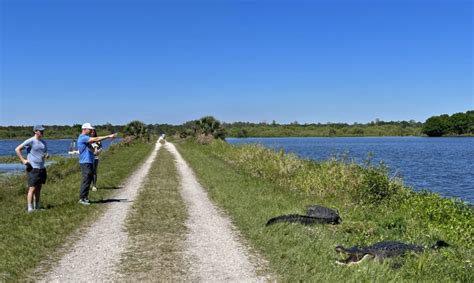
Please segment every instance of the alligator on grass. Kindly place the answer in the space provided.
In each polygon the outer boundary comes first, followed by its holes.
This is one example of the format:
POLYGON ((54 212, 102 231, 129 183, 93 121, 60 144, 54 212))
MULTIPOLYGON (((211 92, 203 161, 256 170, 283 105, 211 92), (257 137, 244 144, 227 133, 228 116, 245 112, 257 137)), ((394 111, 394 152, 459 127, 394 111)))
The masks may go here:
POLYGON ((281 222, 300 223, 306 225, 317 223, 330 224, 338 224, 342 223, 342 219, 341 219, 337 210, 318 205, 311 205, 307 207, 307 215, 293 214, 283 215, 272 218, 267 221, 266 226, 281 222))
MULTIPOLYGON (((427 248, 427 247, 395 241, 382 241, 366 247, 355 246, 350 248, 345 248, 342 246, 336 246, 336 252, 339 253, 347 254, 349 257, 343 260, 336 261, 336 263, 345 265, 349 265, 359 263, 363 260, 367 258, 374 259, 382 263, 384 259, 390 257, 394 257, 404 255, 405 253, 410 251, 418 253, 424 252, 427 248)), ((428 248, 437 249, 441 247, 446 247, 450 245, 443 240, 438 240, 434 245, 428 248)))

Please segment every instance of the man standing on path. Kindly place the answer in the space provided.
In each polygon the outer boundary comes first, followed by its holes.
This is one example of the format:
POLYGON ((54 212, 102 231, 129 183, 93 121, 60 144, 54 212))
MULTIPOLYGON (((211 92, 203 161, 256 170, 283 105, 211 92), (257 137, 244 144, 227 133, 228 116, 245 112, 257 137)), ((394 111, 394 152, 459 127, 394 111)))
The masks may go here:
POLYGON ((106 135, 108 136, 90 137, 91 130, 96 129, 89 123, 84 123, 82 126, 82 132, 77 141, 77 145, 79 152, 79 160, 82 176, 82 181, 80 191, 80 197, 79 204, 89 205, 90 203, 88 196, 89 192, 89 188, 93 179, 93 166, 95 157, 94 155, 94 151, 91 146, 91 143, 99 142, 106 139, 113 139, 117 134, 106 135))

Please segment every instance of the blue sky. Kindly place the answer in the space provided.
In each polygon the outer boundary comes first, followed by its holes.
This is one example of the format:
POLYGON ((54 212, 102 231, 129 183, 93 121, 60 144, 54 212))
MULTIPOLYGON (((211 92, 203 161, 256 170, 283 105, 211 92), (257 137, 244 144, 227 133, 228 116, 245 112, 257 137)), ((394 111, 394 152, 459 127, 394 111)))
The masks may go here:
POLYGON ((71 124, 87 122, 121 124, 137 119, 147 123, 165 123, 178 124, 207 115, 226 121, 323 123, 330 122, 364 123, 376 120, 410 120, 423 121, 433 115, 456 113, 474 109, 473 78, 473 1, 447 0, 331 1, 45 1, 1 0, 1 68, 0 125, 71 124))

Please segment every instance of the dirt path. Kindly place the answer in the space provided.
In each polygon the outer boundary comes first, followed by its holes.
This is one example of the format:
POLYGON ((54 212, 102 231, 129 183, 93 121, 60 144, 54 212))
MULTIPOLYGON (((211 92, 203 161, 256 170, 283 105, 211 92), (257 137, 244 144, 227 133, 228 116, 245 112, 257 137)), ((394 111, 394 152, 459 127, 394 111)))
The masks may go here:
POLYGON ((256 266, 261 266, 260 260, 254 257, 251 259, 251 254, 247 248, 239 239, 237 231, 233 226, 227 217, 214 206, 209 200, 206 192, 198 182, 193 173, 174 146, 170 143, 166 143, 165 148, 171 152, 176 158, 177 168, 181 178, 182 196, 187 206, 189 215, 186 225, 189 232, 185 245, 185 253, 190 272, 190 278, 194 281, 216 282, 217 281, 264 281, 268 279, 267 277, 258 277, 256 271, 256 266))
POLYGON ((124 221, 131 206, 133 201, 137 195, 139 189, 148 172, 161 144, 157 142, 155 149, 145 162, 127 181, 123 188, 120 192, 110 198, 115 199, 120 199, 120 202, 113 202, 107 203, 108 207, 102 216, 93 224, 83 232, 83 236, 70 247, 65 248, 70 251, 67 252, 53 270, 47 274, 42 280, 46 281, 77 282, 109 281, 114 280, 115 266, 120 259, 120 255, 125 248, 127 243, 127 234, 124 230, 124 221))
MULTIPOLYGON (((186 280, 203 282, 230 281, 268 281, 268 276, 257 276, 257 268, 264 266, 259 258, 252 254, 239 238, 237 231, 228 218, 211 203, 206 192, 197 181, 192 171, 183 159, 173 144, 167 143, 163 146, 171 152, 176 159, 177 170, 180 176, 181 194, 186 204, 189 215, 186 224, 188 232, 184 246, 184 260, 189 272, 186 276, 186 280)), ((63 248, 68 251, 53 269, 43 277, 40 281, 81 282, 114 281, 120 280, 118 269, 121 255, 126 250, 128 237, 124 228, 125 220, 138 191, 147 175, 159 149, 162 145, 157 142, 155 149, 142 166, 130 177, 122 190, 111 198, 127 200, 118 202, 111 202, 102 216, 82 233, 81 237, 70 245, 63 248)))

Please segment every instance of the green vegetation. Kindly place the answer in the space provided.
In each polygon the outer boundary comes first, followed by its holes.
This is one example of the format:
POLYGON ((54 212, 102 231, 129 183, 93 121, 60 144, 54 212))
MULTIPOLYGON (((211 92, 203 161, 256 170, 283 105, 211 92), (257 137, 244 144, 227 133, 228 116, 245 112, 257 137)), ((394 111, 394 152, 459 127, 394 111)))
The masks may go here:
POLYGON ((143 122, 135 120, 127 124, 124 129, 124 132, 126 136, 131 136, 135 138, 136 139, 140 139, 149 141, 150 139, 150 133, 147 127, 143 122))
MULTIPOLYGON (((61 139, 59 138, 76 139, 80 135, 81 131, 81 125, 77 124, 72 126, 48 125, 44 125, 46 129, 45 134, 45 138, 50 139, 61 139)), ((22 139, 31 137, 33 134, 32 129, 33 125, 29 126, 7 126, 9 127, 0 126, 0 139, 22 139)), ((123 126, 114 126, 110 124, 96 126, 97 131, 98 135, 106 135, 111 133, 120 132, 123 130, 123 126)))
POLYGON ((18 157, 16 156, 0 156, 0 163, 17 163, 21 164, 21 163, 18 157))
MULTIPOLYGON (((14 156, 0 156, 0 163, 16 163, 21 164, 21 163, 18 157, 16 155, 14 156)), ((52 161, 57 162, 61 161, 65 159, 69 159, 69 157, 58 155, 53 155, 48 158, 47 161, 52 161)))
POLYGON ((291 124, 263 123, 256 124, 256 123, 239 122, 228 124, 222 124, 229 137, 320 137, 343 136, 418 136, 422 134, 421 129, 423 124, 415 121, 387 122, 377 120, 367 124, 356 124, 351 125, 344 123, 310 124, 300 124, 296 122, 291 124))
POLYGON ((474 135, 474 111, 468 111, 465 113, 456 113, 450 116, 446 114, 438 116, 434 116, 427 119, 423 127, 423 133, 429 136, 436 137, 444 136, 449 135, 453 136, 470 135, 474 135))
MULTIPOLYGON (((81 124, 77 124, 72 126, 44 125, 46 129, 45 134, 45 139, 77 139, 81 132, 81 124)), ((29 126, 0 126, 0 139, 24 139, 33 136, 32 129, 33 125, 29 126)), ((141 123, 146 126, 147 135, 158 135, 162 133, 167 133, 168 135, 172 135, 178 132, 181 128, 181 126, 177 126, 166 124, 152 124, 146 125, 139 121, 133 121, 128 124, 129 125, 135 124, 135 122, 141 123)), ((119 136, 122 136, 122 133, 126 135, 126 130, 127 125, 112 125, 108 123, 103 125, 93 125, 96 127, 98 136, 107 135, 113 133, 119 133, 119 136)))
POLYGON ((305 161, 283 152, 277 152, 258 146, 233 146, 217 140, 207 146, 188 142, 176 144, 182 155, 192 166, 201 182, 209 191, 210 197, 227 211, 244 235, 269 261, 270 266, 283 281, 327 281, 331 282, 350 281, 454 281, 473 282, 474 214, 472 209, 459 201, 442 198, 429 192, 415 193, 403 185, 400 180, 390 179, 383 165, 372 165, 369 160, 363 167, 346 160, 330 160, 322 162, 305 161), (429 245, 441 238, 450 243, 451 247, 437 251, 428 251, 422 254, 409 254, 400 258, 388 259, 382 264, 369 261, 350 267, 338 266, 333 262, 339 257, 334 250, 335 245, 351 246, 371 244, 384 240, 396 240, 419 244, 429 245), (296 224, 279 224, 268 227, 264 225, 269 218, 282 214, 304 213, 304 205, 319 204, 339 209, 344 222, 340 225, 316 225, 308 227, 296 224))
MULTIPOLYGON (((97 125, 98 135, 106 135, 112 133, 122 133, 126 136, 132 136, 146 139, 151 135, 159 135, 163 132, 169 136, 178 135, 182 138, 192 136, 201 136, 222 139, 226 137, 333 137, 356 136, 417 136, 426 135, 430 136, 457 135, 474 135, 474 111, 468 111, 464 113, 457 113, 450 116, 446 114, 428 118, 425 123, 417 122, 413 120, 407 121, 382 121, 378 119, 367 124, 355 123, 351 124, 345 123, 330 123, 323 124, 319 123, 301 124, 296 121, 289 124, 278 124, 275 120, 270 123, 264 122, 258 123, 244 122, 222 123, 212 116, 205 116, 197 120, 189 121, 181 125, 159 124, 145 124, 140 121, 133 121, 124 126, 107 124, 103 125, 97 125)), ((46 139, 60 138, 77 138, 81 130, 81 125, 77 124, 72 126, 44 125, 47 129, 46 139)), ((25 138, 32 136, 31 126, 12 126, 4 127, 0 126, 0 139, 11 138, 25 138)), ((204 137, 205 143, 209 140, 204 137)))
POLYGON ((181 138, 189 137, 193 137, 197 139, 201 143, 208 143, 214 139, 225 139, 225 129, 221 125, 220 121, 219 121, 212 116, 205 116, 198 120, 190 121, 185 123, 179 134, 181 138))
MULTIPOLYGON (((81 225, 96 219, 102 209, 101 205, 82 206, 77 203, 81 178, 79 166, 77 159, 64 159, 48 167, 48 180, 42 191, 42 206, 47 209, 31 213, 26 213, 26 198, 27 184, 25 175, 0 178, 0 229, 1 233, 0 242, 0 281, 15 281, 27 278, 31 274, 38 263, 49 258, 54 258, 58 256, 55 252, 60 245, 81 225)), ((134 142, 136 143, 121 143, 111 146, 101 157, 101 165, 98 178, 99 191, 90 193, 91 201, 107 198, 133 171, 153 148, 152 144, 134 142)))
POLYGON ((175 167, 173 156, 166 149, 161 148, 153 164, 144 186, 140 192, 138 197, 134 203, 131 215, 127 220, 127 230, 129 234, 129 247, 122 259, 121 271, 127 280, 138 281, 156 281, 156 277, 169 281, 183 281, 186 269, 183 265, 183 259, 181 255, 186 229, 184 223, 187 217, 186 208, 179 192, 178 174, 175 167))

